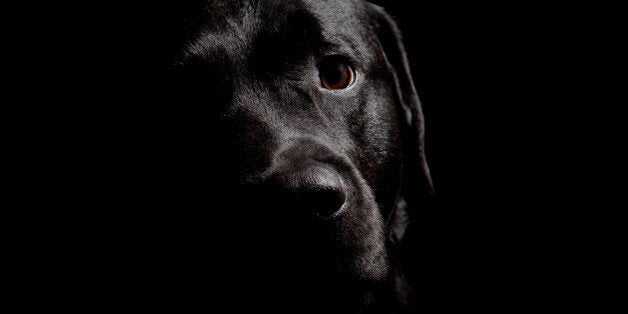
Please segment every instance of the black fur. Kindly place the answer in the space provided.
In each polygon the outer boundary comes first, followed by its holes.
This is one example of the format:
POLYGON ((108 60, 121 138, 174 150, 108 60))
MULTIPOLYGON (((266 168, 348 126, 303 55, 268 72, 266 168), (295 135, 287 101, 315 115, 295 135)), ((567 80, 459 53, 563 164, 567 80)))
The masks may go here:
POLYGON ((253 261, 258 267, 244 271, 249 281, 261 283, 255 290, 262 297, 251 297, 263 308, 291 310, 291 306, 306 307, 324 312, 401 311, 411 301, 401 270, 393 255, 394 244, 401 241, 412 212, 421 208, 420 199, 431 192, 431 183, 423 149, 423 118, 399 33, 393 21, 380 7, 361 1, 209 1, 189 29, 187 39, 175 64, 178 80, 187 100, 182 106, 192 105, 190 117, 202 117, 216 142, 200 142, 218 153, 221 182, 233 182, 224 195, 240 191, 233 203, 242 237, 249 245, 253 260, 265 255, 266 261, 253 261), (348 208, 331 218, 319 218, 267 189, 268 173, 299 171, 303 163, 321 163, 341 176, 346 188, 348 208), (317 65, 326 55, 343 55, 356 67, 357 82, 347 90, 327 91, 320 86, 317 65), (275 293, 283 295, 280 299, 272 298, 275 293))
MULTIPOLYGON (((171 12, 169 17, 144 27, 142 50, 126 49, 126 69, 135 67, 138 77, 149 79, 134 88, 133 101, 148 113, 142 131, 128 132, 139 138, 124 141, 144 152, 136 156, 138 183, 126 172, 122 184, 137 199, 151 199, 152 208, 132 211, 134 218, 152 240, 140 262, 142 287, 159 299, 146 302, 206 300, 205 307, 231 307, 230 313, 240 311, 302 313, 404 313, 412 310, 412 284, 405 281, 403 271, 409 267, 400 258, 399 247, 432 188, 423 145, 423 117, 398 28, 382 8, 364 1, 259 1, 255 0, 219 1, 189 1, 185 7, 171 12), (341 55, 356 68, 356 82, 347 89, 331 91, 321 87, 318 65, 328 55, 341 55), (332 215, 312 210, 328 203, 328 196, 345 205, 332 215), (308 197, 312 184, 328 184, 314 197, 308 197), (152 138, 150 144, 143 143, 144 132, 152 138), (161 25, 161 32, 151 31, 151 25, 161 25), (166 70, 153 70, 156 63, 166 70)), ((133 83, 135 78, 117 77, 133 83)))

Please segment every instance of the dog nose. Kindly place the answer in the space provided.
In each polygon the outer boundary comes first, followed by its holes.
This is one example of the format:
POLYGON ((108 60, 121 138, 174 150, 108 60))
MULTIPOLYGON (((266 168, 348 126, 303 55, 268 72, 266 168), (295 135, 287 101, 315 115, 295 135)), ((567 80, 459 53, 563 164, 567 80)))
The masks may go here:
POLYGON ((299 208, 312 211, 317 214, 323 217, 328 217, 332 216, 340 210, 346 201, 346 194, 343 182, 339 174, 328 166, 322 165, 312 165, 298 170, 292 169, 282 169, 273 173, 269 176, 267 186, 270 190, 271 194, 283 202, 284 206, 299 208))

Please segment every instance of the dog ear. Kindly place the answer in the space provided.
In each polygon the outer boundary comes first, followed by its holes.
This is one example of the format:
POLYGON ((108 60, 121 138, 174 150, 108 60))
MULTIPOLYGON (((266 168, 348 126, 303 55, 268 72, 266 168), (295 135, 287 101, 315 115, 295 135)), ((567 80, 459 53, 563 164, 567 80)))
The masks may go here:
POLYGON ((424 135, 424 120, 421 105, 412 77, 400 32, 392 18, 380 7, 367 2, 367 11, 372 27, 376 34, 394 82, 395 100, 400 112, 405 119, 405 123, 402 123, 402 137, 404 158, 403 171, 403 181, 402 194, 410 206, 416 208, 416 204, 420 204, 424 199, 433 195, 433 186, 425 154, 424 135))

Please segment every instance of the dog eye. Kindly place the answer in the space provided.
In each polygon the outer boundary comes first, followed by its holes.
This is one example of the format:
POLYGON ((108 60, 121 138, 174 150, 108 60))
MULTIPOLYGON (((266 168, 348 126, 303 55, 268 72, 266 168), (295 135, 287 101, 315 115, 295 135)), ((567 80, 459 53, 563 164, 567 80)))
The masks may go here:
POLYGON ((321 63, 319 67, 320 79, 323 87, 329 90, 335 90, 347 88, 349 86, 355 81, 355 71, 353 68, 345 58, 341 56, 333 56, 325 58, 321 63))

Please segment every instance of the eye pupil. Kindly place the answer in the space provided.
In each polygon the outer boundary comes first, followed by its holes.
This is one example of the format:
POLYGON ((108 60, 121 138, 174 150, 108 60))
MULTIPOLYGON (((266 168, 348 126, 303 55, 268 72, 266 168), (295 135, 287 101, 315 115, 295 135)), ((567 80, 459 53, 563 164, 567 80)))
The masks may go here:
POLYGON ((340 56, 334 56, 324 59, 320 66, 320 74, 321 82, 323 87, 330 90, 343 89, 352 84, 355 78, 355 73, 352 67, 340 56))
POLYGON ((331 84, 337 84, 343 80, 347 75, 347 69, 343 64, 337 63, 336 63, 333 68, 330 68, 329 71, 326 76, 326 80, 331 84))

